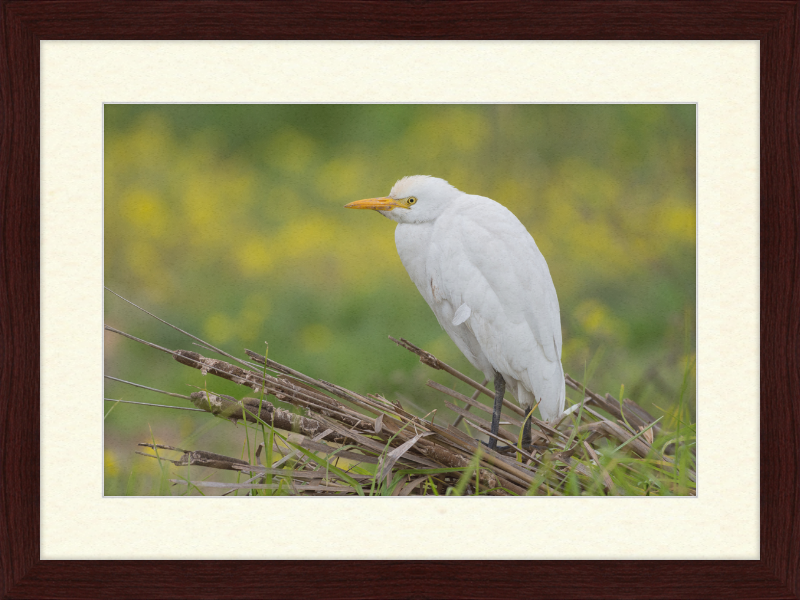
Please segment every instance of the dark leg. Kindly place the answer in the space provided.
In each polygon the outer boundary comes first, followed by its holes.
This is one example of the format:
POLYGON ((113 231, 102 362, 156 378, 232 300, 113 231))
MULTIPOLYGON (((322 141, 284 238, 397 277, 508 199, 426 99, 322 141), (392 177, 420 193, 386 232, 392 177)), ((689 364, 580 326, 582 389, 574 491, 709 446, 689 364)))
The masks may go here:
MULTIPOLYGON (((523 423, 521 444, 523 449, 530 452, 540 447, 532 445, 531 422, 531 415, 529 413, 532 407, 527 407, 524 409, 526 412, 526 417, 523 423)), ((513 445, 505 445, 496 447, 496 451, 503 452, 514 450, 517 447, 513 445)))
MULTIPOLYGON (((502 375, 496 371, 494 379, 495 394, 493 411, 491 429, 491 433, 496 436, 499 431, 499 425, 505 388, 505 381, 502 375)), ((489 449, 494 450, 498 441, 493 437, 489 439, 487 446, 489 449)))
POLYGON ((532 407, 527 407, 524 409, 526 412, 526 418, 523 424, 522 445, 524 447, 529 447, 532 445, 531 422, 531 418, 532 414, 529 414, 532 407))

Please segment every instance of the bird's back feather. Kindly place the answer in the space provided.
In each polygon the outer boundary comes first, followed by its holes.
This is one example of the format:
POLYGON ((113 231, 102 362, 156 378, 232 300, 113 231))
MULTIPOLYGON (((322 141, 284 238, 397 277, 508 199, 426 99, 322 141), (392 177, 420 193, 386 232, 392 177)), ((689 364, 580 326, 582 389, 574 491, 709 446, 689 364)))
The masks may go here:
POLYGON ((563 411, 565 397, 564 378, 560 360, 562 343, 559 308, 556 292, 545 260, 529 233, 514 215, 503 206, 487 198, 465 194, 427 227, 399 225, 396 232, 398 252, 410 276, 443 327, 472 364, 489 376, 495 371, 501 372, 521 405, 538 400, 543 418, 554 418, 563 411), (453 325, 455 313, 465 303, 470 309, 468 318, 453 325))

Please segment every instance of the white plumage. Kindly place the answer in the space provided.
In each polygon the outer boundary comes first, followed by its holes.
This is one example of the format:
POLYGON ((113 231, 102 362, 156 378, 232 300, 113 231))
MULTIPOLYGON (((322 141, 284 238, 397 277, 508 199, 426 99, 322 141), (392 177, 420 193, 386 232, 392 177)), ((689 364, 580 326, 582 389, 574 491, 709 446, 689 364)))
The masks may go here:
POLYGON ((490 380, 498 373, 502 374, 508 388, 523 408, 528 410, 537 401, 543 419, 551 420, 563 413, 565 402, 565 383, 561 361, 562 339, 558 299, 546 261, 525 227, 508 209, 489 198, 463 193, 442 179, 426 176, 411 176, 398 180, 387 197, 364 200, 347 204, 348 208, 370 208, 397 222, 395 238, 399 256, 411 279, 433 311, 438 321, 468 360, 490 380))

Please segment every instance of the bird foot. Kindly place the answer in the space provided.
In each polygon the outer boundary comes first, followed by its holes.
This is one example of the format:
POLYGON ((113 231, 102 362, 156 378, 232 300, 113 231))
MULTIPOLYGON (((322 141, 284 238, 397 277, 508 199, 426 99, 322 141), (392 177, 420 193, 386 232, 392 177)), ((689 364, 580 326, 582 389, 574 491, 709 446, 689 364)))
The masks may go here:
MULTIPOLYGON (((531 455, 534 451, 542 452, 546 451, 546 447, 537 445, 530 442, 526 443, 524 439, 521 445, 521 449, 531 455)), ((504 445, 493 448, 485 441, 481 440, 481 444, 500 453, 510 453, 515 451, 519 448, 515 445, 504 445)))
MULTIPOLYGON (((540 446, 530 443, 524 443, 524 441, 521 445, 521 449, 527 453, 531 454, 535 451, 543 452, 546 448, 544 446, 540 446)), ((497 452, 504 453, 508 453, 516 451, 518 448, 518 446, 512 445, 506 445, 502 446, 498 446, 496 449, 497 452)))
POLYGON ((496 443, 496 441, 494 448, 493 445, 483 440, 475 440, 480 442, 483 446, 491 450, 497 450, 496 443))

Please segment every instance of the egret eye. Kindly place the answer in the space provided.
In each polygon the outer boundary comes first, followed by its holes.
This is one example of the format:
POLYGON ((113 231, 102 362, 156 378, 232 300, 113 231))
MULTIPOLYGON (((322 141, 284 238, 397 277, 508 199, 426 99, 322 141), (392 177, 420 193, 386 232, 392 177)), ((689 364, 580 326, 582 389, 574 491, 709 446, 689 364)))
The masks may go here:
POLYGON ((418 200, 414 197, 409 197, 407 200, 407 204, 410 205, 412 205, 416 203, 417 201, 418 200))

